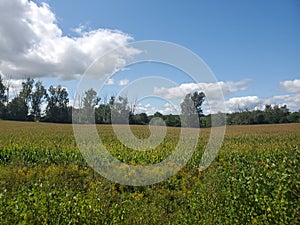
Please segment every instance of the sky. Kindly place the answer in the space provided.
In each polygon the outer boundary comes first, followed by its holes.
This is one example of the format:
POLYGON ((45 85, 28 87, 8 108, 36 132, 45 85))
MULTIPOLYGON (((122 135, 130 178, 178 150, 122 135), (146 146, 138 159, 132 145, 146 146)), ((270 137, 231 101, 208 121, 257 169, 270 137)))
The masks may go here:
POLYGON ((300 104, 300 0, 230 0, 226 1, 206 0, 176 1, 105 0, 92 0, 86 1, 62 0, 0 0, 0 72, 16 94, 23 79, 29 76, 42 81, 45 86, 61 84, 67 88, 70 94, 71 102, 86 71, 94 61, 112 49, 121 48, 119 53, 103 61, 98 73, 108 74, 104 87, 98 92, 104 102, 104 96, 113 94, 118 95, 121 89, 126 94, 130 90, 137 104, 137 112, 146 112, 151 114, 157 111, 164 113, 178 113, 180 103, 186 93, 202 88, 210 97, 210 102, 204 106, 206 113, 215 112, 208 107, 217 104, 214 97, 216 85, 222 89, 225 101, 225 111, 230 112, 241 110, 263 109, 265 104, 286 104, 291 111, 299 111, 300 104), (145 40, 158 40, 173 43, 188 49, 201 58, 210 69, 216 78, 216 82, 195 82, 184 72, 170 66, 157 63, 145 63, 141 65, 133 65, 120 70, 121 67, 126 65, 126 59, 138 55, 140 51, 129 46, 132 42, 145 40), (150 77, 156 77, 155 82, 151 83, 150 77), (147 90, 147 96, 138 95, 147 90), (138 83, 134 81, 146 78, 138 83), (166 79, 164 83, 159 77, 166 79))

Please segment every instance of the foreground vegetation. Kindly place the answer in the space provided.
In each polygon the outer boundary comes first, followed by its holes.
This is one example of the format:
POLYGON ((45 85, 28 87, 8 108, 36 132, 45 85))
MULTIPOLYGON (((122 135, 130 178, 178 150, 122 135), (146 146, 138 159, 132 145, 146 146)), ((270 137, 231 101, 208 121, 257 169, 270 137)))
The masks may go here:
MULTIPOLYGON (((194 155, 186 166, 178 174, 163 182, 146 187, 135 187, 116 184, 96 174, 85 162, 76 146, 71 125, 0 121, 0 224, 295 224, 300 223, 300 124, 237 126, 228 127, 223 145, 217 157, 207 170, 201 172, 198 167, 203 150, 209 136, 209 129, 201 129, 201 136, 194 155)), ((102 140, 110 152, 116 157, 130 164, 138 164, 157 163, 170 153, 178 140, 180 128, 168 128, 167 136, 162 144, 153 152, 132 152, 117 141, 110 125, 100 125, 98 129, 102 140)), ((133 126, 132 131, 141 138, 149 136, 148 126, 133 126)))

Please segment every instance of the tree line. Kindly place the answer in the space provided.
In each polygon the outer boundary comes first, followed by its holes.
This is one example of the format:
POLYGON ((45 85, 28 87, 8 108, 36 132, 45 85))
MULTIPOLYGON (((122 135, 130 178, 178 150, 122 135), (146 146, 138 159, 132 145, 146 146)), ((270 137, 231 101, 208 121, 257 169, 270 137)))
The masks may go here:
POLYGON ((297 112, 290 112, 286 105, 281 106, 277 105, 271 106, 273 105, 266 104, 264 110, 251 110, 253 111, 246 110, 232 113, 227 115, 227 122, 229 125, 233 125, 238 124, 238 125, 247 124, 269 124, 290 123, 295 123, 300 122, 300 110, 297 112))
MULTIPOLYGON (((145 113, 135 113, 136 108, 136 104, 130 103, 127 97, 117 97, 113 96, 100 98, 95 90, 92 89, 85 91, 83 97, 79 99, 78 107, 73 109, 70 105, 68 90, 60 85, 56 86, 50 86, 47 90, 41 81, 36 81, 32 78, 28 78, 22 82, 21 90, 11 99, 9 99, 9 86, 4 84, 2 77, 0 75, 0 119, 8 120, 27 121, 36 121, 62 123, 71 123, 73 113, 73 120, 82 123, 89 123, 94 122, 100 124, 122 123, 139 124, 144 125, 149 123, 153 117, 159 117, 163 119, 167 126, 183 127, 210 127, 212 115, 203 115, 202 105, 205 100, 205 94, 202 92, 195 92, 186 95, 181 105, 181 115, 175 115, 171 114, 167 115, 157 112, 153 115, 148 115, 145 113), (42 105, 46 107, 42 111, 42 105)), ((262 124, 285 123, 300 122, 300 111, 291 113, 286 105, 282 106, 274 105, 276 106, 266 105, 264 110, 246 110, 227 114, 219 113, 214 115, 214 119, 219 119, 218 124, 238 125, 239 124, 262 124)))
POLYGON ((67 89, 61 86, 50 86, 47 91, 41 81, 36 81, 32 78, 28 78, 22 82, 22 87, 19 93, 17 93, 10 101, 9 96, 9 88, 3 84, 3 80, 0 75, 0 119, 14 120, 21 121, 38 121, 57 122, 66 123, 71 122, 71 109, 69 106, 69 99, 67 89), (43 103, 47 103, 46 109, 44 114, 41 108, 43 103))

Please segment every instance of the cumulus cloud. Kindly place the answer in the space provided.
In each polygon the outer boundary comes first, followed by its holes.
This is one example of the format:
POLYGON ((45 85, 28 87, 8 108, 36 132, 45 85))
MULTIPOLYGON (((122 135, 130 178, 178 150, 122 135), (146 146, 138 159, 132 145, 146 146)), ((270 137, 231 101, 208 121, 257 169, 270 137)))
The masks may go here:
MULTIPOLYGON (((282 106, 287 105, 291 112, 300 110, 300 94, 296 94, 294 95, 280 95, 267 98, 261 98, 258 96, 253 96, 233 97, 225 100, 225 112, 228 113, 247 110, 263 110, 266 104, 269 104, 273 106, 276 104, 282 106)), ((166 103, 163 108, 159 108, 152 104, 150 103, 144 105, 138 104, 136 111, 138 113, 146 112, 149 116, 155 113, 155 112, 159 112, 166 115, 169 114, 180 114, 180 104, 174 104, 166 103)), ((220 103, 219 101, 212 100, 210 101, 205 101, 202 106, 204 114, 213 114, 219 112, 218 108, 220 103)))
POLYGON ((165 103, 164 108, 164 109, 158 111, 161 113, 166 115, 171 114, 180 114, 180 106, 178 105, 173 104, 169 103, 165 103))
MULTIPOLYGON (((248 78, 240 81, 234 82, 230 81, 228 82, 206 83, 195 84, 191 83, 182 84, 176 87, 167 88, 163 87, 155 87, 153 93, 167 99, 180 100, 182 101, 185 94, 195 91, 204 91, 210 98, 205 100, 202 107, 205 114, 217 113, 220 109, 224 109, 223 102, 214 95, 214 91, 216 91, 218 84, 222 89, 225 97, 225 112, 230 113, 242 110, 263 110, 266 104, 269 104, 273 106, 276 104, 281 106, 286 105, 292 111, 298 111, 300 108, 300 97, 299 80, 290 80, 284 81, 279 84, 287 93, 283 95, 277 95, 269 97, 261 97, 256 95, 248 96, 238 96, 230 97, 230 95, 236 95, 236 92, 242 91, 248 89, 247 85, 250 81, 248 78)), ((170 107, 166 104, 164 109, 159 109, 150 104, 146 106, 141 106, 142 112, 151 112, 152 114, 156 111, 167 114, 178 114, 180 111, 180 104, 178 101, 178 105, 170 107)))
POLYGON ((282 103, 283 105, 287 105, 290 110, 292 111, 296 111, 300 110, 300 93, 298 93, 294 95, 289 95, 285 96, 284 101, 282 103))
POLYGON ((111 85, 126 86, 129 82, 129 80, 128 79, 124 79, 119 81, 115 81, 115 79, 111 78, 107 80, 105 84, 107 85, 111 85))
POLYGON ((138 104, 136 108, 136 113, 147 113, 148 115, 152 115, 158 112, 162 113, 164 115, 175 114, 173 115, 180 114, 180 106, 178 105, 172 104, 167 102, 167 103, 164 104, 163 108, 159 108, 150 103, 144 104, 138 104))
POLYGON ((275 102, 281 105, 287 105, 288 108, 292 111, 296 111, 300 110, 300 79, 295 79, 293 80, 288 80, 280 82, 280 88, 286 92, 287 92, 287 94, 274 96, 266 100, 267 104, 271 104, 275 102))
POLYGON ((295 94, 279 95, 266 98, 261 98, 257 96, 251 96, 237 97, 229 98, 226 102, 225 100, 226 112, 230 113, 242 110, 257 110, 255 109, 263 110, 266 104, 272 105, 273 106, 276 104, 280 106, 287 105, 290 111, 298 111, 300 108, 300 93, 295 94))
POLYGON ((252 110, 257 109, 262 107, 263 102, 264 101, 257 96, 245 96, 243 97, 235 97, 231 98, 226 101, 225 100, 226 111, 229 112, 233 112, 241 110, 252 110))
POLYGON ((218 93, 218 89, 219 91, 220 87, 223 92, 224 96, 227 96, 234 92, 247 90, 250 79, 245 79, 235 82, 231 81, 225 82, 222 81, 214 83, 184 83, 176 87, 167 88, 163 87, 154 87, 154 94, 170 99, 182 98, 188 93, 194 92, 197 91, 203 91, 211 100, 214 99, 219 98, 218 93))
POLYGON ((111 85, 115 84, 115 82, 113 78, 111 78, 107 80, 106 85, 111 85))
POLYGON ((144 105, 145 104, 141 104, 139 103, 136 107, 136 113, 147 113, 148 115, 152 115, 156 112, 160 110, 155 106, 151 105, 153 104, 148 103, 144 105))
POLYGON ((21 79, 28 76, 35 77, 56 77, 62 80, 69 80, 77 78, 81 75, 94 60, 110 50, 114 49, 117 47, 123 47, 119 53, 109 58, 105 58, 102 64, 97 67, 98 71, 108 73, 114 72, 125 63, 124 57, 130 56, 139 52, 135 49, 126 47, 127 43, 132 40, 131 36, 116 30, 100 29, 85 31, 82 25, 74 30, 78 33, 78 37, 69 37, 64 35, 62 31, 58 26, 56 17, 47 3, 38 4, 32 1, 24 0, 6 0, 0 2, 0 70, 3 74, 13 76, 13 79, 21 79))
POLYGON ((120 80, 119 83, 120 86, 124 86, 128 84, 129 80, 127 79, 122 79, 124 80, 120 80))
POLYGON ((225 99, 225 110, 229 113, 241 110, 247 110, 264 109, 265 104, 276 105, 274 104, 283 105, 287 105, 291 111, 298 111, 300 108, 300 80, 288 80, 284 81, 279 84, 282 89, 288 93, 284 95, 279 95, 263 98, 255 95, 253 96, 241 96, 230 97, 228 96, 233 95, 237 92, 247 90, 250 79, 244 79, 236 82, 230 81, 226 82, 208 83, 201 83, 197 84, 193 83, 188 83, 182 84, 176 87, 167 88, 163 87, 154 87, 154 93, 165 98, 170 99, 183 99, 184 95, 196 91, 203 91, 209 98, 204 102, 203 107, 205 114, 216 113, 222 109, 222 103, 216 94, 219 87, 222 89, 225 99))
MULTIPOLYGON (((167 99, 181 99, 181 102, 185 95, 196 91, 202 91, 206 94, 207 98, 203 106, 205 114, 211 113, 215 113, 219 111, 224 111, 224 104, 222 96, 219 95, 219 90, 221 89, 224 96, 228 96, 239 91, 243 91, 248 89, 248 85, 251 79, 244 79, 237 82, 231 81, 225 82, 221 81, 214 83, 184 83, 178 86, 166 88, 167 87, 154 87, 154 94, 167 99)), ((240 98, 242 99, 236 98, 237 99, 231 98, 227 103, 227 105, 225 101, 226 110, 230 110, 235 107, 238 108, 238 103, 242 107, 246 107, 245 105, 249 103, 250 99, 244 98, 240 98), (244 101, 248 100, 248 102, 244 101)), ((173 114, 176 113, 174 109, 169 108, 166 111, 173 114)), ((178 105, 177 109, 180 109, 180 105, 178 105)))
POLYGON ((281 82, 280 83, 281 88, 285 91, 289 93, 300 93, 300 79, 296 79, 294 80, 288 80, 281 82))
POLYGON ((300 110, 300 91, 299 93, 283 95, 274 96, 266 99, 264 101, 265 104, 269 104, 273 105, 276 104, 283 105, 287 105, 287 106, 290 110, 291 111, 296 111, 300 110))

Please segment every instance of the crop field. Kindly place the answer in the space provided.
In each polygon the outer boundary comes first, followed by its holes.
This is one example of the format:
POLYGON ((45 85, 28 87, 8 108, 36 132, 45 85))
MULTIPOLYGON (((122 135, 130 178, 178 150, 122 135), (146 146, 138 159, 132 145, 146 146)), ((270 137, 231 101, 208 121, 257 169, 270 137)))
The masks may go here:
MULTIPOLYGON (((201 129, 199 141, 194 154, 185 167, 169 179, 149 186, 128 186, 115 183, 96 173, 86 162, 77 147, 73 132, 72 125, 61 124, 0 121, 0 224, 300 224, 300 124, 228 126, 221 149, 212 164, 204 171, 199 170, 199 163, 210 133, 210 129, 201 129)), ((180 128, 167 128, 167 134, 162 143, 153 151, 133 151, 119 142, 110 125, 97 125, 101 140, 112 155, 124 162, 134 165, 146 165, 160 162, 174 150, 180 134, 180 128)), ((148 127, 135 125, 131 127, 133 133, 140 138, 146 138, 150 135, 148 127)))

